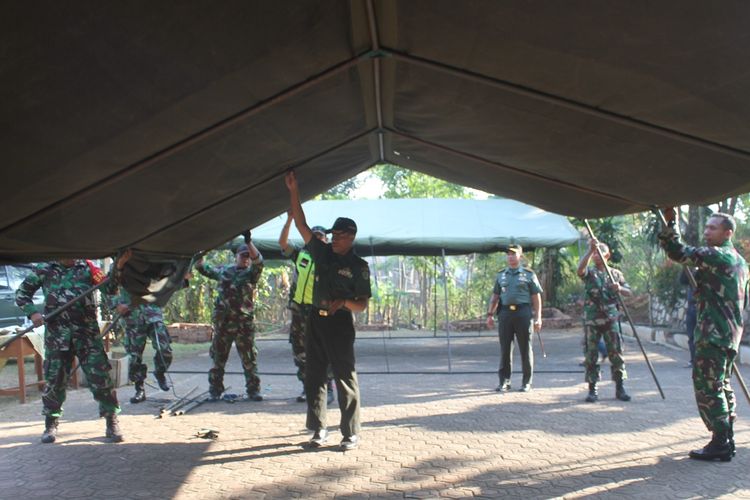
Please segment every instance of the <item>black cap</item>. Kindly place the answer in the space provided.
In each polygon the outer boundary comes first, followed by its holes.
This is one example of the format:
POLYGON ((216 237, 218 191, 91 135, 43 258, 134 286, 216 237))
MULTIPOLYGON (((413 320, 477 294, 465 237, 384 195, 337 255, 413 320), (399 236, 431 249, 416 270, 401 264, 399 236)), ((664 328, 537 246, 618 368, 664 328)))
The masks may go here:
POLYGON ((522 246, 517 244, 512 244, 507 247, 507 249, 506 253, 512 253, 521 254, 522 252, 522 246))
POLYGON ((320 226, 316 225, 311 228, 311 232, 315 233, 319 233, 326 234, 327 230, 322 226, 320 226))
POLYGON ((238 254, 247 253, 249 254, 250 253, 249 246, 246 244, 241 244, 237 249, 235 253, 238 254))
POLYGON ((324 232, 329 233, 336 231, 342 231, 354 234, 358 233, 357 232, 357 226, 355 222, 351 219, 343 217, 338 217, 335 221, 332 227, 324 232))

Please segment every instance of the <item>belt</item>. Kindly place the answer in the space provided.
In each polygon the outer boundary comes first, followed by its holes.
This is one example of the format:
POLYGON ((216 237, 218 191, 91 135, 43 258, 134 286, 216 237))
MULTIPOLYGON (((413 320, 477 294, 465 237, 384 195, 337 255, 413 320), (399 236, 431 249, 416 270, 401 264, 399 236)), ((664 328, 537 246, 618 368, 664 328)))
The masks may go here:
POLYGON ((323 309, 318 309, 317 312, 318 315, 322 317, 326 317, 329 316, 329 312, 327 310, 323 309))
POLYGON ((517 304, 503 305, 501 309, 503 310, 516 311, 525 307, 529 307, 530 304, 524 304, 517 304))

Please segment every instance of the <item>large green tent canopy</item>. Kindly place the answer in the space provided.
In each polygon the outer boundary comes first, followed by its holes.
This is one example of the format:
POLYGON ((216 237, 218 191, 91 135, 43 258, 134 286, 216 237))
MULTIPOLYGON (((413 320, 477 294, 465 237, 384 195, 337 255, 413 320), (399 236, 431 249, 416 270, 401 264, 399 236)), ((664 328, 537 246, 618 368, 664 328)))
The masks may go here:
POLYGON ((286 210, 288 201, 282 177, 287 168, 295 167, 306 199, 380 162, 389 162, 566 215, 595 217, 643 210, 654 204, 705 203, 750 190, 750 75, 745 66, 750 57, 750 4, 743 1, 588 1, 320 0, 221 2, 190 0, 179 2, 73 2, 9 2, 4 4, 0 35, 0 136, 2 201, 0 205, 0 260, 36 260, 66 256, 101 256, 129 246, 146 253, 186 255, 217 244, 286 210))
MULTIPOLYGON (((359 227, 354 251, 362 256, 376 255, 447 255, 494 252, 504 250, 511 244, 520 244, 525 249, 566 246, 579 240, 579 233, 564 217, 512 200, 425 199, 387 199, 379 200, 313 201, 302 204, 309 224, 331 227, 336 217, 345 216, 354 219, 359 227)), ((252 230, 253 242, 266 258, 280 256, 279 236, 286 219, 285 215, 273 219, 252 230)), ((303 242, 297 230, 292 226, 288 241, 301 247, 303 242)))

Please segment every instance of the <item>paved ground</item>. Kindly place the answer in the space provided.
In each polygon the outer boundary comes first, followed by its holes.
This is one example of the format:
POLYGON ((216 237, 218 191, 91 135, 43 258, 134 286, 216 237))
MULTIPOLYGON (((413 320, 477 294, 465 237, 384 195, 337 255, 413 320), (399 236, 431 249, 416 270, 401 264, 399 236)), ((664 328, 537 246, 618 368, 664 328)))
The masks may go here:
MULTIPOLYGON (((332 446, 316 451, 305 450, 304 405, 293 402, 301 387, 293 376, 289 345, 281 340, 260 342, 265 402, 205 404, 185 416, 154 419, 161 405, 175 396, 150 389, 148 402, 138 405, 124 404, 121 422, 127 441, 116 445, 103 441, 104 420, 95 419, 96 408, 86 389, 70 392, 57 444, 43 445, 38 442, 43 428, 38 399, 24 405, 2 405, 0 420, 0 498, 288 498, 292 497, 393 498, 465 497, 542 498, 626 497, 657 498, 750 498, 750 429, 745 418, 738 421, 736 458, 731 463, 702 463, 686 459, 686 451, 704 445, 708 436, 696 414, 684 351, 653 345, 647 346, 667 399, 662 401, 635 343, 627 341, 628 387, 635 399, 628 404, 613 400, 614 388, 606 371, 601 403, 587 405, 580 358, 580 330, 545 332, 547 359, 538 356, 533 393, 496 394, 497 340, 493 337, 454 338, 451 345, 453 375, 404 373, 447 369, 446 339, 359 339, 357 345, 363 403, 362 448, 344 454, 335 450, 340 435, 334 430, 332 446), (205 426, 219 430, 218 440, 194 437, 205 426)), ((172 375, 178 395, 205 384, 206 354, 176 361, 174 369, 202 373, 172 375)), ((233 392, 242 392, 242 377, 227 376, 233 392)), ((131 396, 132 386, 119 389, 123 402, 131 396)), ((740 402, 740 417, 750 415, 746 400, 740 402)), ((339 422, 337 409, 330 414, 332 429, 339 422)), ((240 369, 235 355, 228 369, 240 369)), ((520 374, 514 374, 513 385, 520 385, 520 374)))

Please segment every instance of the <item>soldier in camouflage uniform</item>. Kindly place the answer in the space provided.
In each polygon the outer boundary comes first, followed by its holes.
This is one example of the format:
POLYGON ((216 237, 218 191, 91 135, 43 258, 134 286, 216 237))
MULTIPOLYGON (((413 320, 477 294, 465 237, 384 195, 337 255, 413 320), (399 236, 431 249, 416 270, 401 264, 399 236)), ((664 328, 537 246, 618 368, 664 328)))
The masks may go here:
MULTIPOLYGON (((315 276, 314 265, 310 253, 305 249, 300 249, 288 242, 289 230, 293 219, 289 213, 279 238, 279 242, 283 255, 293 261, 295 265, 294 281, 290 291, 289 308, 291 312, 290 337, 289 341, 292 346, 294 358, 294 363, 297 368, 297 377, 303 384, 303 389, 296 402, 306 402, 306 395, 304 389, 306 355, 305 350, 306 328, 308 318, 312 310, 315 276)), ((329 365, 327 391, 327 402, 329 406, 335 399, 333 388, 332 371, 329 365)), ((324 243, 328 243, 325 229, 321 226, 315 226, 311 228, 313 235, 324 243)))
POLYGON ((589 385, 589 393, 586 398, 587 403, 598 401, 597 383, 600 375, 598 343, 603 338, 611 365, 612 378, 616 383, 616 398, 622 401, 631 401, 624 388, 623 381, 627 378, 617 324, 619 313, 617 306, 617 294, 630 295, 631 290, 620 270, 610 269, 616 283, 610 283, 605 264, 611 255, 607 245, 591 239, 589 251, 581 258, 577 273, 584 283, 585 289, 584 319, 587 327, 585 361, 586 374, 585 378, 589 385), (597 244, 605 260, 603 261, 596 249, 597 244), (593 255, 595 267, 588 267, 593 255))
MULTIPOLYGON (((66 386, 73 366, 74 356, 78 359, 94 398, 99 404, 99 413, 106 418, 106 436, 113 442, 123 441, 117 418, 120 409, 110 373, 110 364, 101 339, 96 314, 96 305, 93 297, 89 295, 46 323, 44 340, 45 350, 44 368, 45 386, 42 394, 43 410, 45 417, 45 430, 41 440, 45 443, 54 443, 57 433, 58 421, 63 413, 63 404, 66 398, 66 386)), ((16 293, 16 303, 37 327, 44 324, 44 318, 35 309, 32 298, 36 290, 42 287, 45 297, 45 315, 78 296, 94 284, 94 275, 101 272, 90 263, 83 260, 65 259, 35 266, 33 271, 22 283, 16 293)))
POLYGON ((126 350, 129 357, 129 367, 128 372, 129 380, 135 384, 135 395, 130 399, 131 403, 135 404, 145 401, 146 397, 144 386, 147 373, 147 367, 143 360, 143 353, 147 340, 151 339, 154 355, 154 375, 160 388, 167 392, 170 388, 166 380, 165 374, 172 362, 172 350, 169 336, 163 320, 162 308, 157 305, 144 303, 137 305, 132 304, 131 296, 122 288, 120 294, 113 299, 114 305, 121 315, 126 334, 125 341, 126 350))
POLYGON ((247 236, 248 243, 240 246, 236 253, 236 261, 234 265, 216 267, 204 264, 203 259, 198 260, 196 268, 203 275, 220 283, 213 313, 214 333, 210 350, 213 366, 208 373, 210 400, 218 400, 224 391, 223 379, 225 367, 233 341, 241 358, 246 382, 247 398, 253 401, 262 401, 257 365, 258 351, 255 342, 254 307, 254 291, 263 269, 263 257, 247 236))
POLYGON ((730 461, 735 452, 733 427, 736 416, 736 403, 730 380, 743 330, 743 312, 748 296, 748 270, 747 263, 730 242, 736 226, 733 218, 727 214, 713 213, 704 227, 704 239, 707 246, 695 247, 683 245, 675 228, 675 211, 669 208, 665 214, 668 224, 659 235, 660 243, 671 260, 698 268, 695 274, 698 316, 696 328, 694 332, 695 360, 693 367, 693 383, 699 413, 708 430, 712 432, 712 439, 703 449, 690 451, 689 457, 693 459, 730 461))

